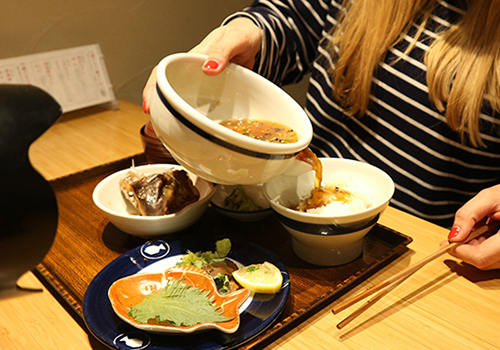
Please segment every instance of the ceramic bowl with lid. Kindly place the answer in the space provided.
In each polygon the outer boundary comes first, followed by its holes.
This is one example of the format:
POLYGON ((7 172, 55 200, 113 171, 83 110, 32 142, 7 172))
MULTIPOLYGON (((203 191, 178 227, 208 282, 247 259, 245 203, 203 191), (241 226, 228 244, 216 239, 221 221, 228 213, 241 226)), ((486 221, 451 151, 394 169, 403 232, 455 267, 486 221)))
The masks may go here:
POLYGON ((153 164, 162 163, 175 163, 175 161, 171 155, 160 140, 159 140, 154 130, 150 120, 145 125, 141 127, 140 131, 140 135, 146 157, 148 162, 153 164))

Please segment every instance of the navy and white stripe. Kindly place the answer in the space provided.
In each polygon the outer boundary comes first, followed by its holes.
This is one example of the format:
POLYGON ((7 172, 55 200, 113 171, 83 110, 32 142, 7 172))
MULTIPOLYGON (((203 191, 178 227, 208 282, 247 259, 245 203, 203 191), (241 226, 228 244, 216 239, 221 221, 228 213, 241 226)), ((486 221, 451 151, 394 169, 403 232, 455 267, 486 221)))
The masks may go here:
POLYGON ((448 127, 443 115, 438 112, 429 101, 426 80, 426 67, 422 61, 430 40, 436 37, 437 30, 457 22, 465 12, 461 0, 440 1, 416 47, 407 55, 403 54, 417 31, 417 24, 412 27, 404 40, 389 51, 385 61, 380 63, 375 77, 369 110, 363 118, 355 119, 347 117, 331 93, 331 82, 327 73, 332 61, 327 51, 319 43, 336 23, 336 15, 341 6, 338 1, 317 0, 305 1, 279 1, 263 0, 256 2, 243 11, 232 16, 248 16, 256 22, 264 33, 263 48, 255 70, 280 86, 298 81, 310 71, 311 75, 307 96, 306 110, 313 123, 315 136, 312 147, 318 155, 355 159, 373 164, 387 172, 395 180, 396 190, 391 205, 446 227, 451 225, 455 211, 466 201, 482 189, 499 183, 500 167, 500 153, 499 120, 487 114, 482 114, 482 136, 487 145, 487 149, 478 149, 461 143, 459 135, 448 127), (396 64, 390 65, 397 58, 401 58, 396 64))

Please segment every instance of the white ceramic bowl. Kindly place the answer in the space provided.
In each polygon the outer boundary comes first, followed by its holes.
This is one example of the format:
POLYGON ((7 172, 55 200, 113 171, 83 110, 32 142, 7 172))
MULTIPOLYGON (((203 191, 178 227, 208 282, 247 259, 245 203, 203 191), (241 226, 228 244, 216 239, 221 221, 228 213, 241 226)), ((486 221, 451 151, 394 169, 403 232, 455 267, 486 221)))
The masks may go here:
POLYGON ((263 184, 259 184, 255 185, 216 185, 216 192, 212 199, 212 205, 222 214, 242 222, 252 222, 261 220, 272 213, 272 210, 263 192, 263 184), (225 198, 229 196, 233 191, 233 190, 241 186, 244 189, 247 196, 251 199, 253 203, 261 207, 262 209, 254 211, 236 211, 226 208, 224 204, 225 198))
POLYGON ((295 253, 302 259, 312 264, 324 266, 333 266, 347 263, 355 259, 362 253, 364 237, 376 223, 380 215, 388 205, 394 193, 394 184, 391 178, 380 169, 365 163, 352 160, 333 158, 320 158, 323 166, 323 179, 325 180, 337 173, 347 173, 354 180, 363 184, 363 188, 372 194, 371 199, 371 206, 366 209, 342 215, 333 215, 305 213, 290 209, 298 204, 302 198, 308 197, 309 193, 314 187, 314 172, 310 172, 297 177, 281 176, 264 185, 264 193, 274 211, 276 212, 281 223, 292 236, 292 245, 295 253))
MULTIPOLYGON (((196 176, 188 172, 189 176, 200 193, 200 200, 187 206, 177 213, 158 216, 141 216, 136 214, 136 210, 128 200, 126 200, 122 194, 119 183, 132 168, 128 168, 117 172, 110 175, 101 181, 95 188, 93 192, 93 200, 97 207, 102 210, 109 220, 118 228, 123 231, 132 235, 147 238, 163 235, 179 231, 193 225, 203 214, 206 210, 215 191, 215 186, 211 183, 196 176)), ((170 170, 180 170, 185 169, 178 165, 166 164, 155 164, 153 165, 138 166, 134 168, 137 175, 144 175, 162 172, 170 170)))
POLYGON ((225 71, 216 76, 207 76, 202 71, 202 66, 206 59, 204 55, 180 53, 168 56, 159 63, 157 71, 157 87, 151 103, 151 117, 156 133, 178 163, 190 171, 209 181, 222 184, 254 184, 267 182, 292 167, 295 161, 295 154, 307 147, 312 139, 312 126, 302 107, 283 90, 266 79, 250 70, 231 63, 225 71), (299 142, 287 144, 270 143, 254 139, 237 133, 218 123, 234 117, 258 119, 278 122, 291 128, 298 133, 299 142))

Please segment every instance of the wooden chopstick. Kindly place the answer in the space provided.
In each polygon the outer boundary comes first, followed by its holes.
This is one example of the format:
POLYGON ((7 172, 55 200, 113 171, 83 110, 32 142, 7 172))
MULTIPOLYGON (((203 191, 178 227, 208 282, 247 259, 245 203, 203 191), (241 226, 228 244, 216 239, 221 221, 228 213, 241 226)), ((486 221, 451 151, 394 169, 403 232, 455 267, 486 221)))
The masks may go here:
POLYGON ((480 225, 474 229, 466 240, 459 242, 450 242, 447 244, 440 246, 437 250, 426 257, 389 278, 369 288, 352 298, 345 301, 332 309, 332 313, 336 314, 342 311, 371 295, 379 291, 381 292, 369 300, 337 325, 338 330, 344 327, 349 323, 364 312, 376 302, 386 295, 401 283, 429 262, 435 259, 454 248, 469 241, 498 227, 500 222, 496 221, 491 223, 480 225))
POLYGON ((395 288, 402 282, 412 275, 410 274, 405 276, 391 284, 388 285, 381 289, 381 291, 373 297, 366 302, 347 317, 337 324, 336 328, 341 329, 344 327, 364 312, 370 307, 374 305, 377 301, 381 299, 395 288))

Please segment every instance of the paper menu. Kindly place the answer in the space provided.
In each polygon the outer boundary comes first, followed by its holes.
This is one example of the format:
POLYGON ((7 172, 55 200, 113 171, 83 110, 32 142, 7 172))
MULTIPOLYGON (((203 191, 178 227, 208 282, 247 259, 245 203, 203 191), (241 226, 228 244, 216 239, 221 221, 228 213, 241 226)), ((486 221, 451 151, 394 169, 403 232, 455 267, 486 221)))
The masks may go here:
POLYGON ((106 68, 103 55, 98 44, 84 46, 0 60, 0 84, 30 84, 38 87, 51 94, 62 107, 63 113, 101 104, 110 103, 113 108, 117 108, 118 103, 114 94, 106 68))

